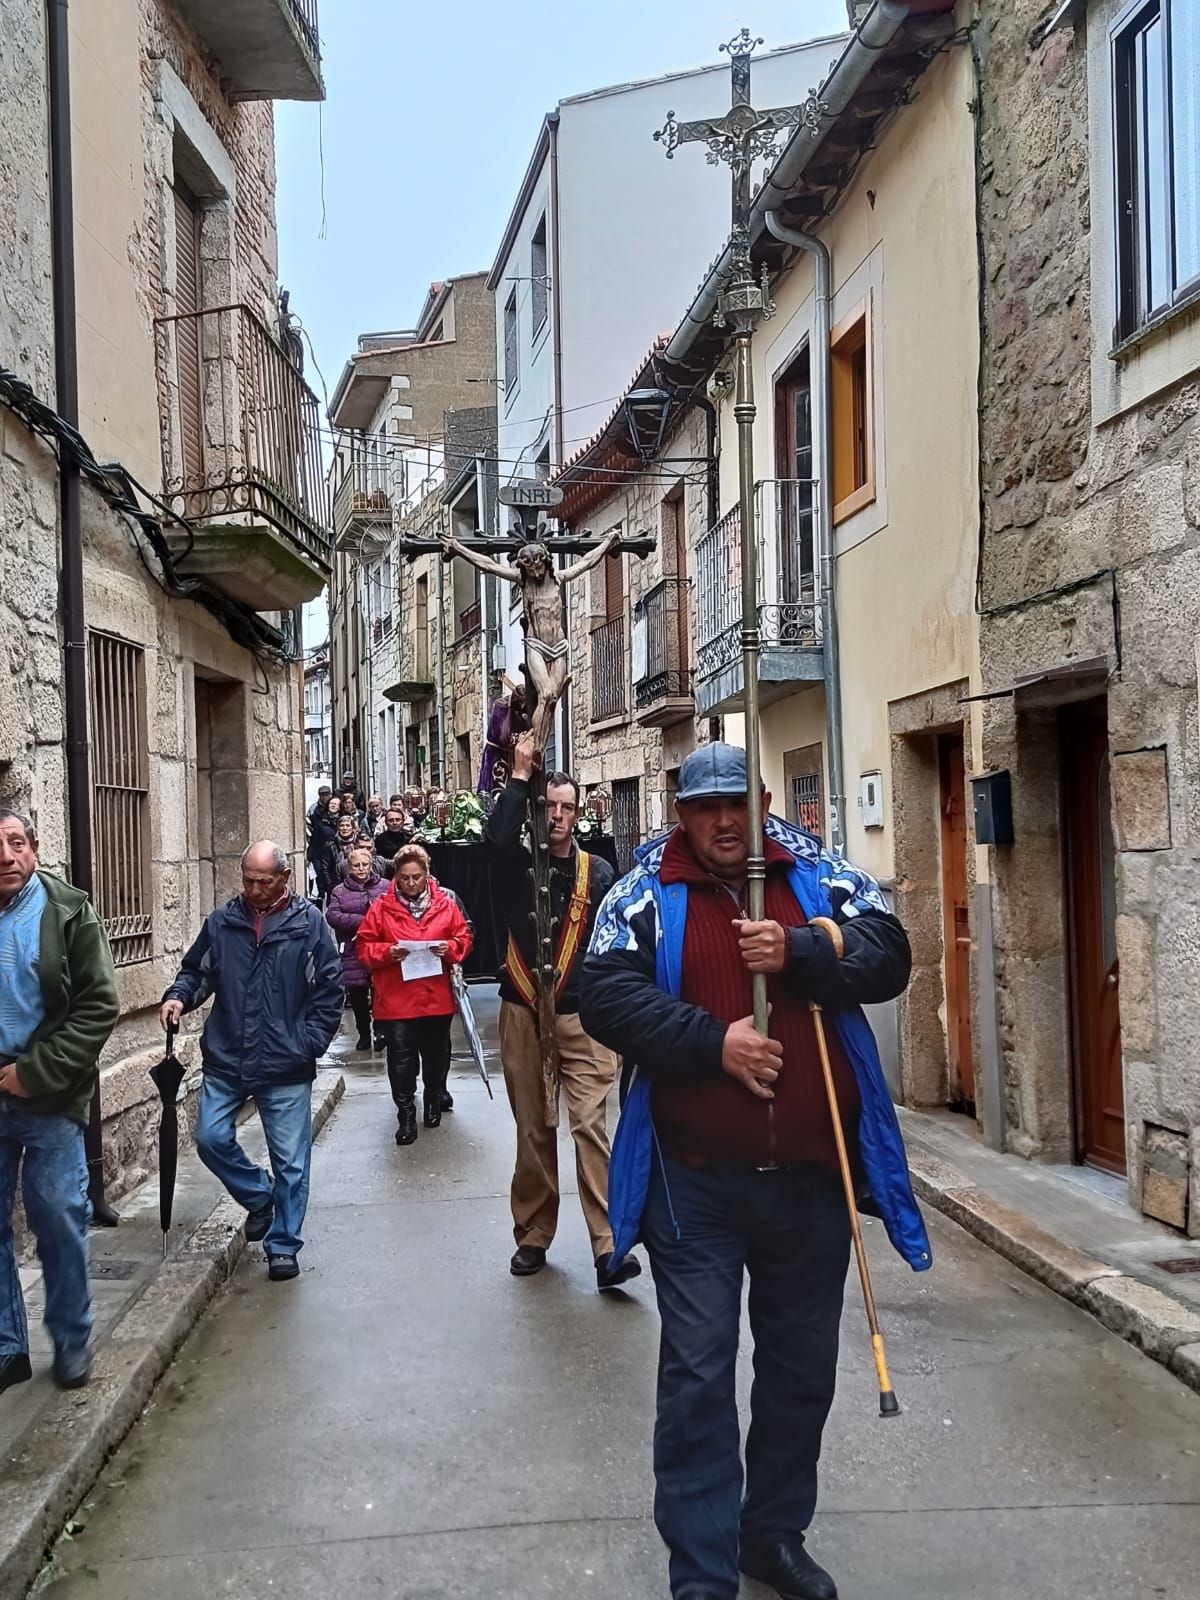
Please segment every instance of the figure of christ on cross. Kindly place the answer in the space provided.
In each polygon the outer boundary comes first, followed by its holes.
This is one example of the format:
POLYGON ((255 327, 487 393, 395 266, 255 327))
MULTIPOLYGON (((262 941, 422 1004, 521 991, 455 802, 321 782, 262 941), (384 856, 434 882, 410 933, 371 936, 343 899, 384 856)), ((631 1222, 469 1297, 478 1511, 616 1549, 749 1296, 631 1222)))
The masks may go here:
POLYGON ((527 674, 538 697, 531 724, 538 752, 544 751, 550 736, 555 708, 569 683, 564 587, 598 564, 621 545, 620 530, 613 530, 585 555, 561 571, 556 571, 549 550, 540 542, 529 542, 518 549, 513 564, 500 562, 449 537, 443 543, 444 556, 464 558, 482 572, 520 586, 527 674))

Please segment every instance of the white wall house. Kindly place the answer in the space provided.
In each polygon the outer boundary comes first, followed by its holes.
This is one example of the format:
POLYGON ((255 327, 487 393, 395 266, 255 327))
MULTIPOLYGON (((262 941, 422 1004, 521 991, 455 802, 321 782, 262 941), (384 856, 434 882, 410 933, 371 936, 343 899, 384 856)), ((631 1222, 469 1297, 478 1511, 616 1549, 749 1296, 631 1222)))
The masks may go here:
MULTIPOLYGON (((727 59, 717 65, 565 98, 544 121, 487 282, 495 300, 499 478, 502 484, 514 477, 547 475, 575 453, 606 420, 656 330, 673 328, 713 255, 723 246, 730 220, 729 171, 707 163, 702 150, 688 147, 670 162, 653 136, 673 110, 679 122, 726 114, 732 89, 727 59)), ((829 37, 753 57, 751 99, 762 108, 800 102, 824 77, 843 40, 829 37)), ((516 607, 502 607, 499 647, 510 680, 519 672, 521 644, 516 607)))

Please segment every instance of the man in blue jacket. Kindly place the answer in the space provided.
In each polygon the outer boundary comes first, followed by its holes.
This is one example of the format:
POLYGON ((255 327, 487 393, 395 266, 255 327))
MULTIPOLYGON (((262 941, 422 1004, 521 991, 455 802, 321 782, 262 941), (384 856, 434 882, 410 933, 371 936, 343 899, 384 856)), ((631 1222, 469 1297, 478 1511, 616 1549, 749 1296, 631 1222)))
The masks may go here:
POLYGON ((161 1004, 163 1028, 215 997, 201 1037, 203 1072, 195 1140, 200 1158, 247 1211, 246 1239, 264 1242, 272 1281, 296 1278, 309 1186, 311 1151, 310 1099, 317 1059, 325 1052, 340 1027, 344 1001, 340 962, 326 920, 308 900, 290 891, 288 857, 278 845, 266 840, 250 846, 241 857, 242 893, 210 913, 161 1004), (248 1159, 235 1137, 238 1111, 253 1096, 267 1141, 273 1178, 248 1159))
POLYGON ((809 1001, 829 1013, 829 1046, 839 1103, 860 1192, 878 1208, 894 1241, 916 1269, 929 1265, 928 1242, 910 1188, 896 1121, 861 1004, 888 1000, 903 990, 911 968, 907 937, 872 879, 824 850, 817 839, 766 813, 765 920, 750 922, 746 910, 747 808, 744 752, 712 743, 686 758, 677 789, 678 828, 638 851, 638 865, 609 892, 598 917, 581 984, 581 1020, 589 1033, 626 1058, 626 1096, 610 1168, 610 1211, 617 1251, 642 1237, 650 1254, 662 1326, 654 1449, 656 1523, 668 1547, 674 1600, 735 1600, 741 1571, 771 1586, 786 1600, 836 1600, 835 1583, 803 1547, 815 1506, 821 1437, 835 1389, 840 1316, 851 1238, 809 1001), (743 1279, 747 1271, 755 1372, 743 1483, 735 1383, 743 1279), (751 1017, 751 974, 768 975, 769 1037, 757 1035, 751 1017), (815 922, 823 916, 841 925, 844 956, 815 922))

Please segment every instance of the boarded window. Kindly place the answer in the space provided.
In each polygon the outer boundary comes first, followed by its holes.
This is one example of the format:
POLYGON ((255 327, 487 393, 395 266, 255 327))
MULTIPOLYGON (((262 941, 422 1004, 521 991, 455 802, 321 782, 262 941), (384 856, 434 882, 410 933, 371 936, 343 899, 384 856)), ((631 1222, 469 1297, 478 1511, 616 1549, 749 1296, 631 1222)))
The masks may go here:
POLYGON ((148 807, 144 651, 138 646, 94 630, 88 636, 94 890, 94 903, 105 928, 117 966, 150 959, 152 952, 152 923, 149 894, 148 807))
POLYGON ((547 251, 546 218, 543 214, 532 237, 530 263, 532 323, 535 336, 546 322, 548 299, 547 251))

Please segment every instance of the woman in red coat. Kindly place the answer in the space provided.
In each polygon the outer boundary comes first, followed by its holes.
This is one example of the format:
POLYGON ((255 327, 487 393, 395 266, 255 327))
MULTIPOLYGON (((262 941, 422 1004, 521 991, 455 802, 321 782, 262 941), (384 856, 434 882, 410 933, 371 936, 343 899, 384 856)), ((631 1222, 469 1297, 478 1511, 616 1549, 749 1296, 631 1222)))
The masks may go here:
POLYGON ((451 967, 462 963, 472 947, 472 930, 457 896, 441 888, 429 874, 429 856, 419 844, 404 845, 394 856, 395 877, 389 891, 370 906, 357 933, 357 951, 373 980, 373 1016, 386 1032, 388 1074, 397 1111, 396 1144, 409 1145, 418 1138, 415 1104, 418 1064, 424 1084, 424 1126, 435 1129, 440 1123, 450 1060, 450 1028, 455 1006, 449 975, 451 967), (436 975, 416 976, 410 970, 422 944, 441 966, 436 975))

